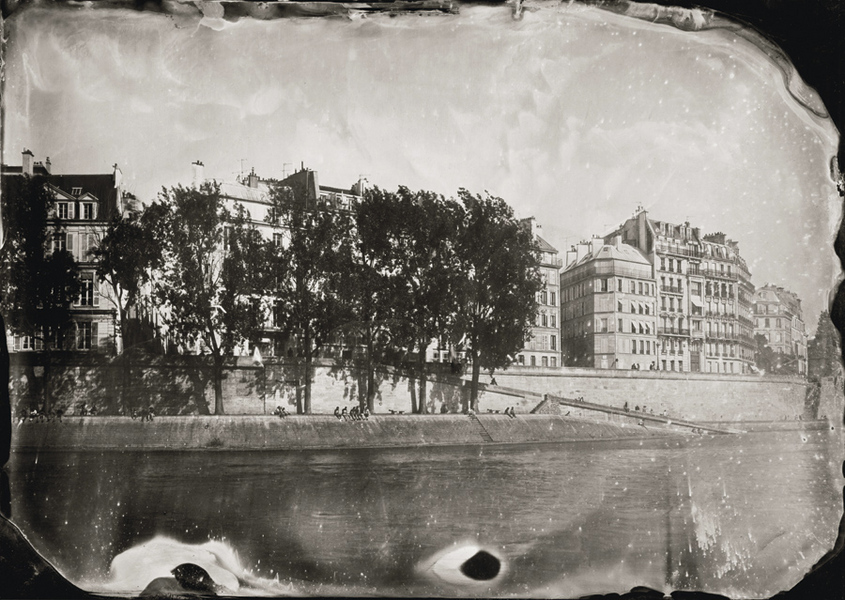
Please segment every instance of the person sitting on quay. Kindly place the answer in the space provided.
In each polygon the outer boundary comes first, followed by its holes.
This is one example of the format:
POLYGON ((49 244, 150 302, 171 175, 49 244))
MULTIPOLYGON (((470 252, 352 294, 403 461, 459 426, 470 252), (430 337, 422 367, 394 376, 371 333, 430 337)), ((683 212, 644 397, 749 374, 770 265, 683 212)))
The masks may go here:
POLYGON ((624 412, 629 412, 629 406, 627 401, 624 402, 623 408, 624 412))
POLYGON ((342 416, 341 411, 339 406, 336 406, 335 410, 334 408, 334 415, 338 420, 342 420, 342 416))
POLYGON ((342 411, 341 412, 341 416, 344 421, 348 420, 349 414, 348 416, 348 411, 346 407, 343 407, 342 411))
POLYGON ((368 407, 365 407, 363 411, 363 418, 366 420, 368 420, 371 413, 368 407))
POLYGON ((440 412, 442 414, 448 414, 449 410, 445 402, 441 405, 440 412))

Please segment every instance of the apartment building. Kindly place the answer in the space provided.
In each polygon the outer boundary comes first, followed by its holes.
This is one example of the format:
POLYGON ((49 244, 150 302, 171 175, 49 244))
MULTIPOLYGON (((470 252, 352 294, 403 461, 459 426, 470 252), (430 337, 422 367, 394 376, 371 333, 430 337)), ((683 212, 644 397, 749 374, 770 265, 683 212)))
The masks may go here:
MULTIPOLYGON (((297 194, 304 195, 304 201, 315 208, 331 210, 351 210, 355 203, 360 201, 366 188, 366 180, 361 178, 348 189, 320 185, 317 171, 306 168, 302 165, 300 169, 280 180, 263 179, 256 174, 254 168, 247 174, 230 181, 218 182, 221 196, 226 207, 231 210, 241 207, 246 210, 251 222, 266 240, 271 240, 278 244, 286 244, 286 231, 278 219, 273 216, 274 209, 271 197, 271 187, 277 185, 290 188, 297 194)), ((275 343, 270 334, 279 332, 275 310, 268 309, 266 331, 268 335, 260 340, 258 348, 262 356, 275 356, 284 355, 288 349, 286 344, 275 343)), ((192 163, 192 185, 199 186, 206 180, 204 165, 200 160, 192 163)), ((341 342, 327 344, 326 352, 340 351, 341 342)), ((241 353, 247 353, 252 350, 245 345, 241 353)))
MULTIPOLYGON (((52 336, 52 343, 64 350, 88 352, 95 351, 105 352, 120 351, 121 344, 116 304, 109 286, 99 283, 96 273, 96 260, 92 252, 106 231, 111 218, 124 210, 121 170, 115 164, 111 174, 54 174, 49 157, 44 162, 34 161, 34 154, 26 148, 22 153, 21 166, 2 165, 2 179, 26 176, 42 177, 54 200, 50 215, 50 223, 61 222, 62 230, 54 234, 51 245, 52 251, 67 250, 77 260, 82 286, 81 293, 71 308, 72 331, 52 336)), ((29 335, 12 335, 7 332, 7 339, 10 351, 38 351, 46 349, 44 332, 33 332, 29 335)))
MULTIPOLYGON (((656 293, 652 264, 638 248, 622 242, 621 235, 607 241, 597 238, 577 244, 566 254, 566 265, 560 275, 562 324, 561 332, 564 366, 606 369, 633 369, 652 370, 658 368, 656 293)), ((674 359, 665 368, 683 370, 683 364, 675 364, 674 359)))
POLYGON ((766 343, 776 354, 778 371, 806 376, 808 371, 808 338, 804 322, 800 298, 794 293, 780 286, 766 284, 755 291, 754 298, 754 317, 755 321, 754 334, 764 336, 766 343))
POLYGON ((539 235, 541 227, 533 216, 521 221, 522 225, 530 229, 539 258, 539 269, 543 284, 542 290, 538 292, 536 300, 538 308, 533 327, 524 348, 516 357, 517 364, 521 365, 551 367, 561 366, 560 325, 560 270, 563 262, 558 256, 558 250, 539 235))
POLYGON ((739 253, 738 243, 729 239, 721 232, 703 236, 700 229, 688 223, 676 224, 650 219, 647 212, 640 207, 633 216, 604 238, 606 242, 618 237, 626 244, 636 247, 652 264, 657 290, 659 369, 664 370, 722 373, 748 373, 753 365, 754 355, 753 322, 751 318, 754 290, 747 265, 739 253))

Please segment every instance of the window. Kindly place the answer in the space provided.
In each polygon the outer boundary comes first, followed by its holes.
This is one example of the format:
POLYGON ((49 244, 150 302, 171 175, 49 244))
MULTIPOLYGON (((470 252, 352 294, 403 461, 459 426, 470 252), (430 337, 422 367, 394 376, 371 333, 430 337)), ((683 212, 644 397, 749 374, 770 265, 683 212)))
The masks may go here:
POLYGON ((79 300, 79 304, 82 306, 94 306, 94 283, 93 276, 89 275, 84 275, 81 280, 81 288, 79 300))
POLYGON ((546 291, 545 290, 541 292, 541 298, 540 303, 544 305, 548 303, 548 296, 546 291))
POLYGON ((549 326, 548 325, 548 318, 546 314, 544 312, 541 316, 541 322, 543 327, 549 326))
POLYGON ((556 335, 552 335, 551 337, 550 335, 550 349, 552 350, 556 350, 556 335))
POLYGON ((622 332, 623 332, 623 321, 620 317, 620 319, 618 319, 618 327, 617 331, 622 332))
POLYGON ((518 360, 518 364, 520 365, 524 365, 525 363, 524 359, 524 355, 519 354, 517 358, 518 360))
POLYGON ((82 193, 82 188, 80 187, 72 187, 71 194, 71 195, 76 196, 80 196, 82 193))
POLYGON ((96 218, 96 205, 92 203, 84 203, 82 207, 82 219, 87 220, 92 220, 96 218))
POLYGON ((632 340, 632 345, 631 343, 632 349, 632 354, 637 354, 637 340, 632 340))
POLYGON ((550 326, 552 327, 556 327, 556 316, 557 315, 553 314, 551 315, 550 316, 550 326))
POLYGON ((532 355, 530 358, 530 365, 532 366, 536 366, 536 357, 532 355))
POLYGON ((548 357, 544 356, 542 358, 542 365, 543 367, 547 367, 548 365, 548 357))
POLYGON ((678 360, 678 371, 683 371, 683 361, 678 360))
POLYGON ((556 292, 552 291, 551 293, 550 291, 550 304, 552 305, 556 305, 556 292))
POLYGON ((67 203, 58 203, 57 208, 57 217, 60 219, 68 219, 69 212, 67 203))
POLYGON ((68 235, 65 233, 55 233, 53 239, 53 252, 69 250, 72 249, 68 247, 68 235))
POLYGON ((98 323, 85 322, 77 324, 77 349, 82 350, 88 350, 96 346, 97 328, 98 323))
POLYGON ((557 367, 557 362, 556 357, 551 357, 550 362, 550 366, 553 367, 557 367))
POLYGON ((617 311, 620 312, 624 312, 624 308, 622 303, 623 302, 619 301, 617 303, 617 311))

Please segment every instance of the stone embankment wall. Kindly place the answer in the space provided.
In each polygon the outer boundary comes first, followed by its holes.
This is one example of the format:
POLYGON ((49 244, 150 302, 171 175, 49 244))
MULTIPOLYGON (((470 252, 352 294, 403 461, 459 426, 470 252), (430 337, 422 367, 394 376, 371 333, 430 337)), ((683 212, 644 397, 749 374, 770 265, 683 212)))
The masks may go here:
POLYGON ((16 423, 13 430, 13 448, 17 450, 183 450, 201 449, 244 450, 320 449, 438 446, 486 444, 548 443, 657 438, 680 435, 674 431, 656 426, 642 427, 633 422, 626 424, 602 423, 549 415, 520 415, 515 418, 486 414, 473 418, 462 415, 396 415, 376 416, 360 421, 343 421, 331 416, 294 416, 283 419, 265 416, 234 416, 156 417, 152 422, 124 417, 66 417, 61 421, 16 423))
MULTIPOLYGON (((40 399, 47 391, 52 396, 52 408, 61 408, 65 415, 79 414, 83 405, 96 406, 100 414, 119 414, 123 409, 121 394, 124 377, 128 377, 126 405, 137 408, 153 407, 158 415, 210 414, 214 412, 214 392, 210 362, 202 357, 191 356, 148 359, 142 363, 132 362, 127 372, 119 359, 110 360, 95 356, 85 359, 74 357, 44 365, 44 357, 30 354, 17 354, 12 357, 11 384, 13 415, 21 410, 40 406, 40 399)), ((297 395, 302 396, 304 375, 302 367, 294 361, 268 362, 263 366, 255 365, 250 358, 240 357, 227 366, 224 373, 223 390, 225 413, 235 415, 271 414, 276 406, 282 406, 295 413, 297 395)), ((365 392, 366 371, 352 364, 340 364, 326 360, 315 360, 312 375, 312 413, 331 414, 336 407, 351 409, 365 392)), ((376 413, 411 413, 411 388, 419 384, 398 370, 383 368, 376 371, 377 392, 375 399, 376 413)), ((439 413, 444 404, 450 412, 461 412, 462 402, 469 398, 469 383, 447 373, 433 373, 427 380, 426 403, 428 413, 439 413)), ((483 394, 483 410, 502 410, 512 406, 519 412, 529 412, 540 400, 540 396, 494 387, 483 394)))
MULTIPOLYGON (((487 374, 483 375, 479 412, 500 411, 512 406, 519 413, 529 413, 547 393, 566 398, 582 397, 589 402, 620 409, 627 402, 631 411, 637 406, 691 421, 730 422, 810 419, 815 417, 807 399, 808 384, 801 379, 771 377, 632 371, 515 367, 495 373, 495 384, 487 374)), ((66 415, 79 414, 82 404, 95 405, 101 414, 118 414, 125 409, 120 395, 125 371, 120 360, 96 356, 85 360, 69 359, 49 365, 37 362, 41 357, 20 354, 12 356, 12 411, 38 406, 45 392, 49 391, 55 408, 61 408, 66 415)), ((202 357, 166 357, 129 364, 126 407, 153 407, 158 415, 213 414, 214 400, 210 363, 202 357)), ((227 367, 223 384, 225 412, 232 415, 271 414, 277 405, 295 413, 296 398, 303 393, 301 366, 292 361, 268 362, 263 367, 242 356, 227 367)), ((353 365, 316 360, 312 376, 312 412, 329 415, 337 406, 351 408, 365 390, 365 371, 353 365)), ((411 413, 412 388, 417 384, 404 373, 394 369, 380 369, 377 373, 376 413, 411 413)), ((450 412, 459 412, 469 393, 469 381, 444 372, 432 374, 427 383, 426 407, 430 413, 439 413, 444 404, 450 412)), ((818 414, 833 414, 834 405, 824 400, 818 414)))

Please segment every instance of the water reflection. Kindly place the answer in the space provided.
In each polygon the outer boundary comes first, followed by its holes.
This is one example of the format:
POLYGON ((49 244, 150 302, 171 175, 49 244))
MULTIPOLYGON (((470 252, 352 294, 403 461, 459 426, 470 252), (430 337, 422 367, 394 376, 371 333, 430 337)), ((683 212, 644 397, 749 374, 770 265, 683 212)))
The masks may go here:
POLYGON ((700 589, 730 595, 769 595, 792 586, 832 544, 840 513, 838 491, 829 466, 834 457, 827 431, 707 437, 690 441, 657 441, 506 448, 427 448, 343 452, 15 453, 11 466, 13 518, 36 546, 73 581, 88 589, 117 591, 151 581, 164 566, 137 570, 130 586, 125 565, 144 565, 147 557, 163 557, 162 543, 178 562, 212 562, 231 574, 227 587, 241 593, 352 593, 567 596, 618 591, 642 585, 658 589, 700 589), (492 577, 469 577, 463 564, 481 552, 499 561, 499 571, 492 577))

